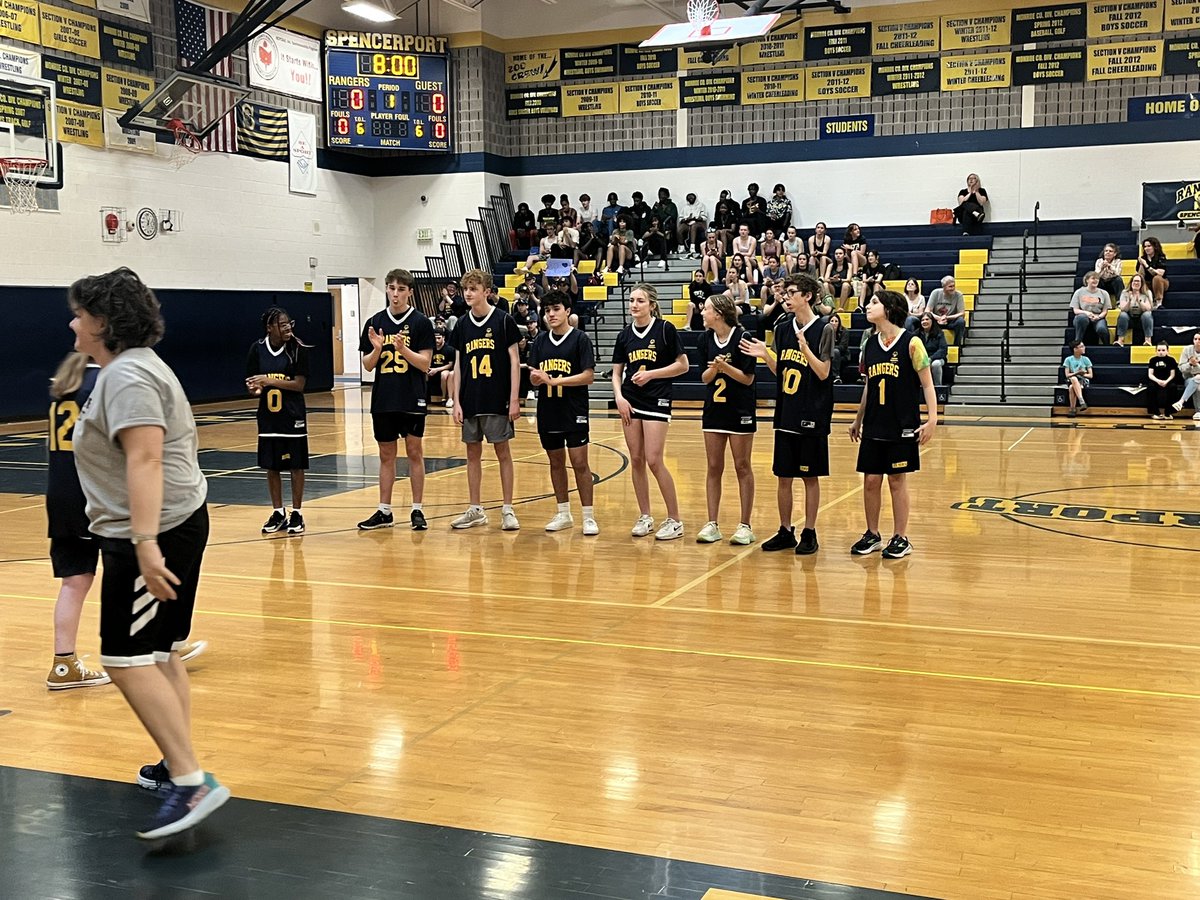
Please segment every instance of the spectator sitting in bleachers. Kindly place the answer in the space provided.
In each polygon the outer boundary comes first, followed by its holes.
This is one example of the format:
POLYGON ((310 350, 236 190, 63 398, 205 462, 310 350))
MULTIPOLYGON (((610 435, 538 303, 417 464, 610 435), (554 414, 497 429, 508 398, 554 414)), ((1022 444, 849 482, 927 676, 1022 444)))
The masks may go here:
MULTIPOLYGON (((842 375, 843 367, 849 356, 849 332, 844 326, 840 316, 832 314, 829 318, 829 326, 835 339, 831 357, 831 371, 834 384, 842 383, 842 375)), ((817 300, 814 296, 814 305, 817 300)))
POLYGON ((747 315, 752 312, 751 295, 749 286, 731 266, 726 275, 724 293, 731 298, 738 309, 740 315, 747 315))
POLYGON ((544 233, 547 228, 551 226, 556 226, 559 222, 559 213, 553 206, 555 198, 552 194, 547 194, 540 197, 544 207, 538 211, 536 219, 539 228, 544 233))
POLYGON ((759 195, 759 187, 757 183, 752 183, 747 186, 748 197, 741 203, 739 223, 747 226, 749 232, 756 240, 761 237, 766 226, 766 200, 759 195))
POLYGON ((663 229, 658 215, 651 215, 646 231, 642 236, 643 259, 648 262, 655 258, 660 259, 660 268, 665 272, 668 268, 668 239, 667 234, 663 229))
POLYGON ((513 250, 527 250, 536 244, 537 238, 536 218, 526 202, 520 202, 512 218, 513 250))
POLYGON ((536 249, 531 249, 530 253, 524 262, 515 267, 517 272, 524 273, 531 271, 534 264, 538 262, 550 259, 557 240, 558 228, 556 224, 551 223, 540 231, 541 235, 536 249))
POLYGON ((624 208, 618 203, 618 195, 614 192, 610 192, 607 197, 607 204, 601 212, 599 233, 603 240, 607 241, 617 226, 617 220, 624 208))
POLYGON ((1094 271, 1088 271, 1083 278, 1083 286, 1076 290, 1071 299, 1070 307, 1075 341, 1083 341, 1089 329, 1094 330, 1098 344, 1109 344, 1110 338, 1106 318, 1107 311, 1113 307, 1108 293, 1099 288, 1099 275, 1094 271))
MULTIPOLYGON (((1183 382, 1183 393, 1179 401, 1173 404, 1173 409, 1177 412, 1181 411, 1188 400, 1193 398, 1200 389, 1200 330, 1193 334, 1192 345, 1184 348, 1181 358, 1179 368, 1183 382)), ((1193 400, 1193 405, 1197 410, 1193 416, 1193 420, 1200 420, 1200 400, 1193 400)))
POLYGON ((636 235, 644 234, 649 224, 649 219, 652 213, 650 205, 645 202, 641 192, 635 191, 632 195, 633 203, 625 210, 630 227, 636 235))
POLYGON ((449 311, 452 316, 456 317, 460 317, 465 314, 468 308, 465 298, 461 292, 457 281, 449 281, 441 291, 441 296, 449 301, 449 311))
POLYGON ((841 246, 846 253, 850 266, 850 273, 851 277, 855 276, 860 268, 866 263, 866 253, 868 249, 868 244, 862 233, 860 226, 856 223, 850 223, 845 232, 841 246))
POLYGON ((966 187, 959 191, 957 198, 958 203, 954 210, 955 219, 963 229, 963 235, 976 235, 981 233, 983 224, 987 217, 990 204, 987 192, 981 185, 978 175, 972 173, 967 176, 966 187))
POLYGON ((1100 276, 1099 286, 1110 294, 1110 298, 1119 298, 1124 288, 1124 283, 1121 273, 1123 265, 1117 245, 1113 243, 1106 243, 1102 251, 1102 255, 1096 260, 1095 270, 1100 276))
POLYGON ((687 287, 687 291, 689 302, 688 325, 689 330, 704 331, 702 316, 704 302, 712 292, 702 270, 695 270, 687 287))
POLYGON ((834 252, 833 262, 825 281, 825 288, 829 295, 835 299, 838 309, 851 310, 852 306, 850 299, 852 290, 852 276, 849 259, 847 253, 842 247, 837 247, 834 252))
POLYGON ((708 222, 708 211, 702 202, 698 202, 696 194, 689 192, 685 198, 685 204, 679 212, 679 222, 677 228, 678 251, 699 259, 702 255, 701 246, 705 239, 708 222))
POLYGON ((1089 385, 1094 373, 1093 365, 1089 358, 1083 354, 1085 345, 1082 339, 1077 339, 1071 344, 1072 354, 1064 359, 1063 365, 1068 388, 1069 406, 1068 417, 1076 417, 1076 407, 1081 411, 1085 411, 1088 407, 1084 397, 1084 391, 1089 385))
POLYGON ((706 236, 705 241, 701 248, 701 270, 705 275, 706 281, 716 283, 721 277, 720 271, 723 267, 725 258, 725 246, 719 238, 716 231, 710 227, 706 236))
POLYGON ((767 333, 773 330, 776 324, 785 313, 786 308, 784 304, 786 285, 784 280, 777 280, 768 288, 764 288, 762 295, 763 301, 758 339, 764 340, 767 333))
POLYGON ((957 291, 954 277, 947 275, 941 281, 941 286, 933 290, 929 295, 926 308, 932 313, 936 322, 944 328, 950 328, 955 335, 955 345, 961 347, 964 341, 966 326, 965 297, 962 293, 957 291))
POLYGON ((866 253, 866 261, 857 274, 859 301, 859 306, 861 310, 865 311, 868 301, 877 291, 882 290, 884 278, 884 267, 880 260, 878 251, 874 249, 868 249, 866 253))
POLYGON ((564 192, 559 198, 560 207, 558 211, 559 221, 560 225, 565 225, 569 224, 573 227, 577 227, 579 220, 579 212, 570 206, 569 196, 564 192))
POLYGON ((716 205, 710 226, 710 230, 715 230, 718 239, 729 253, 732 241, 737 231, 739 211, 737 204, 727 196, 728 192, 723 190, 722 197, 716 205))
POLYGON ((788 226, 785 238, 782 242, 783 248, 783 262, 786 270, 790 273, 797 271, 799 256, 804 255, 807 262, 807 255, 804 248, 804 241, 799 237, 795 226, 788 226))
POLYGON ((1147 376, 1149 383, 1148 388, 1147 407, 1152 420, 1167 420, 1173 418, 1168 408, 1180 382, 1180 375, 1177 361, 1170 355, 1168 343, 1164 340, 1159 342, 1156 347, 1156 355, 1150 359, 1147 376))
POLYGON ((1154 305, 1153 297, 1146 288, 1141 275, 1136 274, 1131 277, 1129 287, 1121 292, 1118 303, 1119 314, 1118 318, 1116 346, 1124 347, 1124 339, 1131 326, 1133 316, 1139 317, 1144 337, 1143 344, 1149 346, 1153 344, 1154 323, 1153 313, 1154 305))
POLYGON ((919 327, 915 333, 924 346, 929 357, 932 377, 935 386, 941 386, 943 382, 943 369, 948 356, 948 346, 944 333, 930 312, 924 312, 919 319, 919 327))
POLYGON ((909 313, 905 326, 906 330, 916 333, 920 327, 920 316, 926 311, 926 297, 921 293, 919 283, 916 278, 908 278, 905 284, 904 293, 908 306, 909 313))
POLYGON ((809 258, 818 268, 821 280, 827 280, 833 263, 832 239, 827 232, 827 225, 823 222, 816 222, 814 234, 807 238, 807 250, 809 258))
POLYGON ((629 224, 629 218, 623 213, 617 220, 616 228, 610 237, 606 251, 605 271, 612 271, 616 262, 616 274, 621 275, 636 262, 636 253, 637 239, 629 224))
POLYGON ((586 193, 582 193, 579 198, 580 206, 578 210, 578 219, 577 226, 582 230, 583 224, 590 224, 594 231, 600 216, 600 211, 591 205, 591 197, 586 193))
POLYGON ((776 233, 772 228, 768 227, 764 233, 763 240, 759 242, 758 253, 764 263, 769 257, 774 256, 782 260, 783 254, 783 248, 782 243, 776 238, 776 233))
POLYGON ((758 280, 756 269, 748 264, 747 259, 740 253, 735 252, 731 258, 729 267, 727 272, 733 272, 750 286, 756 285, 758 280))
POLYGON ((766 227, 772 229, 776 235, 783 235, 785 230, 790 223, 792 215, 792 203, 786 195, 786 190, 783 184, 776 184, 773 189, 773 195, 766 203, 766 227))
POLYGON ((1142 241, 1142 252, 1137 261, 1137 272, 1142 275, 1145 283, 1149 286, 1155 302, 1155 307, 1161 306, 1166 292, 1170 288, 1170 283, 1166 276, 1166 257, 1161 244, 1158 238, 1151 236, 1142 241))
POLYGON ((454 315, 452 309, 452 300, 443 294, 439 301, 439 304, 435 314, 436 319, 441 320, 445 329, 448 333, 452 331, 457 321, 457 316, 454 315))
POLYGON ((537 283, 537 276, 531 273, 526 273, 524 282, 515 288, 515 297, 518 299, 525 299, 527 305, 536 305, 539 301, 544 292, 542 287, 537 283))
POLYGON ((652 209, 651 215, 658 218, 660 230, 667 236, 668 251, 673 247, 677 235, 679 216, 677 205, 671 200, 669 188, 660 187, 658 191, 658 200, 652 209))
POLYGON ((761 274, 761 285, 759 289, 760 298, 765 302, 774 284, 782 282, 786 277, 787 273, 781 264, 777 255, 768 255, 761 274))
POLYGON ((580 227, 579 245, 576 249, 575 261, 577 267, 582 259, 589 259, 595 261, 597 268, 602 264, 605 242, 594 230, 594 223, 584 221, 580 227))
POLYGON ((740 255, 751 270, 757 270, 758 264, 757 258, 758 250, 758 239, 751 233, 751 227, 744 222, 738 225, 738 235, 732 240, 731 249, 733 256, 740 255))
POLYGON ((579 242, 579 231, 569 223, 573 220, 568 217, 559 227, 551 248, 551 258, 577 260, 577 253, 579 242))

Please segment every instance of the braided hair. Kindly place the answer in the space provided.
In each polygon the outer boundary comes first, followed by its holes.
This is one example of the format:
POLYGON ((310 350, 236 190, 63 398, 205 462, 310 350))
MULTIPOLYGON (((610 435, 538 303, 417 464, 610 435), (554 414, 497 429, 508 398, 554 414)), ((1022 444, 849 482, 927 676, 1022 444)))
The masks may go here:
MULTIPOLYGON (((290 317, 286 310, 277 306, 272 306, 261 315, 261 322, 264 332, 273 324, 279 321, 291 321, 290 317)), ((293 329, 291 337, 284 346, 285 353, 290 361, 295 363, 298 357, 298 349, 302 347, 307 349, 312 346, 300 340, 293 329)))

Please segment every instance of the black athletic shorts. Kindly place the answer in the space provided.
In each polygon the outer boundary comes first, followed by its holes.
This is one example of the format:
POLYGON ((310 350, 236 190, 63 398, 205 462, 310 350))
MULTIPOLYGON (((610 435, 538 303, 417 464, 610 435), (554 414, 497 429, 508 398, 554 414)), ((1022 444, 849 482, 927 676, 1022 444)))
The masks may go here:
POLYGON ((920 467, 919 443, 914 439, 893 441, 876 439, 863 439, 860 445, 857 464, 857 471, 865 474, 888 475, 904 474, 919 471, 920 467))
POLYGON ((778 478, 797 478, 824 477, 829 475, 829 460, 828 435, 822 434, 805 435, 788 431, 776 430, 775 437, 772 472, 778 478))
POLYGON ((425 430, 426 416, 422 414, 417 414, 394 412, 372 413, 373 432, 376 443, 386 443, 411 436, 420 438, 424 436, 425 430))
POLYGON ((177 600, 160 601, 148 592, 141 578, 134 545, 128 540, 99 538, 104 566, 102 578, 100 623, 101 661, 106 668, 144 666, 168 661, 172 650, 184 644, 190 631, 202 559, 209 533, 209 519, 206 505, 202 505, 183 523, 159 535, 158 544, 168 568, 182 582, 174 587, 177 600))
POLYGON ((54 577, 59 579, 80 575, 96 573, 100 550, 99 543, 96 539, 85 537, 68 537, 64 538, 51 538, 50 555, 54 577))
POLYGON ((672 409, 670 398, 663 398, 655 401, 656 405, 652 408, 642 408, 631 403, 631 417, 638 420, 670 422, 672 409))
POLYGON ((258 466, 263 469, 278 472, 296 470, 307 470, 309 466, 309 453, 307 435, 294 437, 258 437, 258 466))
POLYGON ((544 450, 549 451, 578 448, 589 444, 590 437, 588 428, 564 432, 538 432, 540 441, 544 450))

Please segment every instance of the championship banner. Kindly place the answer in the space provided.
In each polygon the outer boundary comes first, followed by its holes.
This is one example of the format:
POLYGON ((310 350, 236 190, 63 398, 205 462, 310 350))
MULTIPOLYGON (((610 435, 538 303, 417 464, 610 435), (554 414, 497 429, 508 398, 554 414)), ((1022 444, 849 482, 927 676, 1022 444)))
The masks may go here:
POLYGON ((1020 86, 1027 85, 1084 82, 1086 69, 1083 46, 1076 49, 1066 48, 1057 48, 1038 51, 1015 51, 1012 55, 1013 84, 1020 86))
POLYGON ((46 129, 44 99, 41 95, 13 89, 0 89, 0 120, 12 124, 17 134, 42 136, 46 129))
POLYGON ((1167 32, 1196 29, 1200 27, 1200 0, 1167 0, 1165 10, 1163 30, 1167 32))
POLYGON ((963 56, 945 57, 941 58, 941 90, 946 91, 957 91, 1007 87, 1011 84, 1011 53, 1005 52, 1000 54, 979 54, 963 56))
POLYGON ((577 86, 562 86, 562 114, 564 118, 597 115, 614 115, 619 112, 618 85, 615 81, 577 86))
MULTIPOLYGON (((1200 220, 1200 181, 1178 181, 1162 183, 1142 183, 1142 219, 1146 222, 1185 222, 1194 223, 1200 220)), ((1193 94, 1184 96, 1196 98, 1200 95, 1193 94)))
POLYGON ((149 0, 96 0, 96 7, 99 11, 113 13, 131 18, 147 23, 152 22, 149 10, 149 0))
POLYGON ((558 80, 559 76, 559 54, 557 50, 535 51, 505 54, 505 84, 535 83, 558 80))
POLYGON ((318 183, 316 152, 317 144, 317 127, 315 115, 290 109, 287 113, 289 148, 290 152, 289 165, 289 192, 316 196, 318 183))
POLYGON ((1147 42, 1094 45, 1088 47, 1087 80, 1092 81, 1111 80, 1162 76, 1164 40, 1145 41, 1147 42))
POLYGON ((741 87, 741 74, 736 72, 732 73, 705 74, 680 78, 680 107, 687 108, 704 106, 735 105, 740 101, 741 87))
POLYGON ((318 102, 323 99, 321 43, 317 40, 277 28, 269 28, 253 40, 247 49, 249 82, 252 87, 318 102))
POLYGON ((1169 96, 1129 98, 1127 110, 1127 121, 1134 122, 1153 121, 1165 119, 1187 119, 1200 117, 1200 94, 1185 94, 1169 96))
POLYGON ((10 47, 0 46, 0 75, 15 75, 33 78, 41 78, 41 53, 10 47))
POLYGON ((561 72, 561 80, 566 81, 617 76, 619 69, 617 44, 608 46, 585 48, 565 48, 560 50, 561 72))
POLYGON ((1132 34, 1155 33, 1162 30, 1164 15, 1164 0, 1120 0, 1113 2, 1106 0, 1092 0, 1088 16, 1087 33, 1088 38, 1111 37, 1120 37, 1132 34))
POLYGON ((106 149, 130 152, 137 152, 152 155, 156 154, 156 141, 154 133, 131 128, 127 129, 122 127, 119 122, 120 112, 106 109, 103 111, 104 136, 106 149))
POLYGON ((940 47, 940 23, 938 17, 931 18, 876 23, 874 27, 873 51, 874 55, 888 55, 938 51, 940 47))
POLYGON ((779 69, 781 70, 747 72, 743 73, 741 90, 741 105, 757 105, 805 101, 805 78, 803 69, 779 69))
POLYGON ((142 101, 154 90, 155 82, 152 78, 122 71, 106 68, 102 69, 102 103, 105 108, 114 109, 123 109, 142 101))
POLYGON ((39 8, 40 14, 41 42, 46 48, 65 51, 95 59, 100 59, 99 41, 99 23, 98 18, 42 4, 39 8))
POLYGON ((1200 74, 1200 39, 1195 38, 1166 39, 1164 49, 1164 75, 1193 75, 1200 74))
POLYGON ((678 51, 676 47, 641 49, 636 45, 620 45, 618 49, 618 64, 619 74, 623 76, 672 75, 679 69, 678 51))
POLYGON ((154 64, 152 36, 150 32, 121 23, 100 20, 100 57, 102 61, 130 66, 138 69, 153 72, 154 64))
POLYGON ((917 93, 935 92, 940 90, 940 62, 938 56, 898 61, 876 61, 873 66, 871 94, 883 97, 917 93))
POLYGON ((680 65, 682 69, 692 71, 699 70, 703 71, 716 69, 736 67, 744 64, 746 48, 730 45, 709 44, 702 50, 687 50, 681 48, 680 65))
POLYGON ((41 77, 56 84, 55 96, 58 100, 95 107, 101 107, 101 68, 83 62, 47 55, 43 56, 41 77))
POLYGON ((818 132, 818 139, 830 139, 872 137, 875 131, 875 117, 873 113, 864 115, 836 117, 823 117, 819 119, 818 132))
POLYGON ((40 36, 39 8, 37 3, 24 0, 0 0, 0 37, 11 38, 36 45, 41 43, 40 36))
POLYGON ((72 143, 101 148, 104 146, 102 109, 64 101, 55 101, 58 141, 65 143, 72 143))
POLYGON ((870 62, 840 66, 818 66, 805 69, 805 97, 807 101, 824 100, 836 100, 871 96, 872 67, 870 62))
POLYGON ((942 51, 965 49, 973 49, 992 46, 1006 46, 1011 44, 1011 17, 1009 12, 976 15, 974 16, 941 16, 941 47, 942 51))
POLYGON ((1087 5, 1084 1, 1072 4, 1014 9, 1012 15, 1011 43, 1016 45, 1055 41, 1081 41, 1085 39, 1087 30, 1087 5))
POLYGON ((802 40, 803 36, 799 29, 772 33, 763 37, 749 41, 741 46, 741 66, 747 66, 764 64, 797 63, 803 61, 804 51, 802 40))
POLYGON ((679 106, 679 86, 677 78, 661 80, 619 83, 619 105, 621 114, 677 110, 679 106))
POLYGON ((557 118, 562 114, 561 92, 559 87, 547 87, 545 88, 519 88, 506 90, 506 119, 557 118))
POLYGON ((859 23, 855 24, 808 27, 804 28, 804 59, 810 61, 844 59, 871 55, 872 44, 872 23, 859 23))

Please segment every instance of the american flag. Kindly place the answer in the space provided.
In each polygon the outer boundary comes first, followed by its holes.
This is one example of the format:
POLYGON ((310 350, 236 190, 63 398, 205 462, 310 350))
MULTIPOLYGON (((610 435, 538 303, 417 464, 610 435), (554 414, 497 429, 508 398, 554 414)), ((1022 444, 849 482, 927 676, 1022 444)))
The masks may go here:
MULTIPOLYGON (((229 29, 234 17, 233 12, 207 7, 184 0, 175 0, 176 27, 180 62, 183 67, 191 67, 229 29)), ((215 130, 201 142, 204 150, 237 153, 236 122, 236 112, 231 109, 223 118, 215 130)), ((224 57, 211 70, 212 74, 229 78, 233 77, 232 57, 224 57)))

